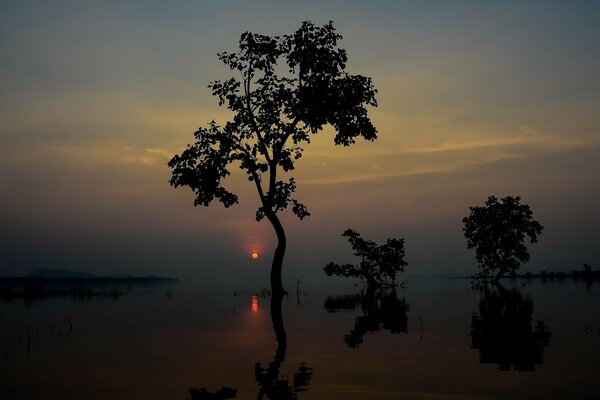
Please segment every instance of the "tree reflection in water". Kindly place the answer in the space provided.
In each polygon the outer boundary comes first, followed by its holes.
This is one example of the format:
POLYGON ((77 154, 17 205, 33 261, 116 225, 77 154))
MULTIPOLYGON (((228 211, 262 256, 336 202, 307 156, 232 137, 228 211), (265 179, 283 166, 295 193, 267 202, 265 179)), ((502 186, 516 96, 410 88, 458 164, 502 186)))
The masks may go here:
POLYGON ((498 284, 482 287, 482 296, 479 303, 479 315, 472 316, 471 331, 472 343, 471 347, 480 351, 480 363, 496 363, 501 371, 513 370, 518 371, 535 371, 535 364, 543 364, 543 354, 545 347, 549 345, 551 336, 543 321, 538 321, 533 327, 533 303, 530 297, 524 298, 516 288, 508 290, 498 284))
POLYGON ((357 316, 355 320, 354 327, 349 334, 344 336, 344 341, 349 347, 356 348, 360 346, 366 333, 371 332, 377 332, 383 330, 388 330, 392 333, 408 333, 407 325, 408 321, 407 313, 409 306, 404 298, 399 299, 395 288, 382 288, 368 287, 364 292, 353 295, 340 296, 327 298, 324 306, 327 311, 333 313, 341 311, 352 311, 358 309, 362 310, 362 315, 357 316))
MULTIPOLYGON (((282 303, 284 295, 282 294, 273 293, 271 300, 271 317, 274 331, 276 336, 277 346, 273 360, 269 363, 267 367, 263 368, 260 362, 255 363, 255 379, 259 387, 258 400, 264 399, 275 400, 294 400, 298 398, 298 394, 307 390, 312 374, 312 368, 307 367, 305 363, 301 363, 291 382, 284 376, 279 373, 285 358, 287 347, 287 337, 282 316, 282 303)), ((216 392, 209 392, 204 388, 196 389, 194 388, 190 389, 191 400, 223 400, 236 398, 237 394, 237 389, 225 387, 216 392)))
POLYGON ((277 347, 274 358, 266 368, 262 368, 260 363, 256 363, 255 368, 255 378, 258 384, 260 390, 257 398, 262 399, 265 397, 272 400, 278 399, 285 400, 297 399, 297 394, 306 390, 312 376, 312 369, 307 367, 303 362, 295 373, 292 384, 286 378, 280 375, 281 366, 285 359, 287 344, 287 337, 283 321, 281 308, 282 304, 283 294, 272 293, 271 302, 271 316, 274 330, 276 335, 277 347))

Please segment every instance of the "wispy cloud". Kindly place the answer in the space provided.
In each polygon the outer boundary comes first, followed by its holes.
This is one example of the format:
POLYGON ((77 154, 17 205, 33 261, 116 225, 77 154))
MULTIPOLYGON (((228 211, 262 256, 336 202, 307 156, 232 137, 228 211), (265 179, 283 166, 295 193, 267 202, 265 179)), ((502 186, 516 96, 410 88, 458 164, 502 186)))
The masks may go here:
POLYGON ((447 141, 434 146, 428 147, 409 148, 401 151, 403 153, 427 153, 456 152, 474 150, 480 150, 504 148, 508 148, 512 147, 516 149, 520 146, 531 145, 536 145, 542 149, 556 149, 567 150, 576 148, 582 145, 581 140, 569 137, 548 135, 541 134, 530 127, 523 135, 494 138, 479 138, 451 141, 447 141))
POLYGON ((544 134, 531 127, 523 126, 515 129, 513 134, 496 137, 458 137, 454 140, 435 143, 427 146, 411 146, 391 148, 380 146, 364 147, 359 151, 344 151, 329 152, 319 151, 307 154, 306 159, 312 161, 305 171, 301 171, 300 183, 311 185, 338 184, 362 181, 377 180, 428 174, 439 174, 456 172, 503 160, 536 158, 544 155, 560 153, 588 146, 590 143, 576 138, 544 134))
POLYGON ((75 162, 81 165, 130 165, 134 164, 141 165, 154 165, 159 164, 163 165, 175 153, 163 148, 139 148, 125 145, 97 146, 79 146, 57 145, 50 145, 45 148, 54 156, 54 158, 68 162, 75 162))
POLYGON ((327 178, 329 177, 310 179, 299 179, 299 183, 302 185, 322 185, 341 184, 365 181, 378 180, 382 180, 386 179, 421 175, 447 173, 451 171, 449 169, 435 168, 428 169, 417 169, 406 171, 388 173, 366 174, 349 175, 345 176, 327 178))

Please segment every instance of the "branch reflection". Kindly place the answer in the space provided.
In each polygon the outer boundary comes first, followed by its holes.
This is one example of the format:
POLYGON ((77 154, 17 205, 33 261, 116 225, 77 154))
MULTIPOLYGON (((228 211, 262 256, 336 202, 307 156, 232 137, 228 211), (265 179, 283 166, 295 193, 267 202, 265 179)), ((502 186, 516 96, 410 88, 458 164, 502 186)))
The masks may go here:
POLYGON ((369 332, 377 332, 383 330, 388 330, 392 333, 408 334, 408 320, 407 313, 409 309, 409 305, 404 298, 399 299, 395 288, 385 288, 367 287, 367 289, 359 294, 333 297, 331 296, 326 299, 324 307, 329 312, 333 313, 341 311, 353 311, 359 309, 363 314, 356 317, 353 329, 344 338, 345 343, 352 348, 357 348, 363 343, 365 335, 369 332))

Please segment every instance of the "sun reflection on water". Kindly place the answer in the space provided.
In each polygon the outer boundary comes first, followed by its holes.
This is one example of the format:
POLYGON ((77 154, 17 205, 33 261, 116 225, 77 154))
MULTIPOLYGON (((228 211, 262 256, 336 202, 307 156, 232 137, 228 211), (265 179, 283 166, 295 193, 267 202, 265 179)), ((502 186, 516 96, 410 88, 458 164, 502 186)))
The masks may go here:
POLYGON ((252 297, 251 310, 252 314, 258 314, 258 297, 257 295, 253 295, 252 297))

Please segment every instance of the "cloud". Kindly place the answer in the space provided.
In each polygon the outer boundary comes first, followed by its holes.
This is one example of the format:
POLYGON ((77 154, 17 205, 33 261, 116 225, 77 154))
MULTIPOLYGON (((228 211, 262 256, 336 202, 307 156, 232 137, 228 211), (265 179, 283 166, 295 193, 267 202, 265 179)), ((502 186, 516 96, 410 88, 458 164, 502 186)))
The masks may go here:
POLYGON ((524 133, 523 135, 494 138, 477 138, 464 140, 448 141, 435 146, 430 147, 410 148, 400 152, 403 153, 428 153, 451 152, 456 152, 472 150, 501 149, 513 148, 518 150, 519 146, 536 145, 540 148, 549 149, 567 150, 576 148, 582 145, 581 140, 569 137, 539 134, 539 132, 528 127, 526 131, 522 126, 518 130, 524 133))
POLYGON ((48 145, 45 149, 49 152, 51 157, 71 163, 90 166, 99 165, 128 165, 132 164, 145 165, 150 165, 159 164, 164 165, 169 158, 174 153, 162 148, 140 148, 124 145, 96 146, 79 146, 57 145, 48 145))
POLYGON ((547 155, 564 153, 589 146, 590 142, 574 137, 544 134, 531 127, 524 126, 514 129, 513 133, 500 136, 458 136, 450 141, 433 141, 428 145, 390 146, 386 144, 358 144, 348 149, 321 151, 320 146, 314 152, 308 151, 303 159, 304 165, 298 168, 298 184, 317 185, 342 184, 351 182, 378 181, 393 178, 423 175, 453 173, 504 160, 537 158, 547 155))
POLYGON ((418 169, 393 173, 362 174, 328 178, 327 177, 314 179, 299 179, 299 184, 304 185, 323 185, 342 184, 365 181, 376 180, 382 180, 386 179, 420 175, 435 174, 447 173, 451 171, 447 169, 438 169, 433 168, 429 169, 418 169))

